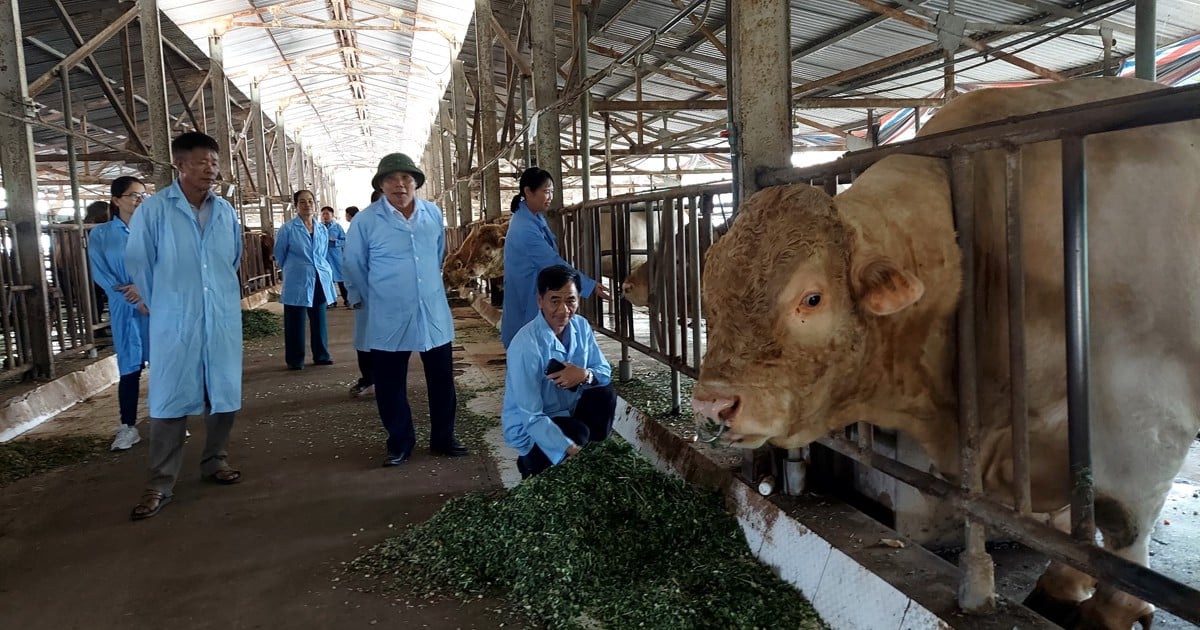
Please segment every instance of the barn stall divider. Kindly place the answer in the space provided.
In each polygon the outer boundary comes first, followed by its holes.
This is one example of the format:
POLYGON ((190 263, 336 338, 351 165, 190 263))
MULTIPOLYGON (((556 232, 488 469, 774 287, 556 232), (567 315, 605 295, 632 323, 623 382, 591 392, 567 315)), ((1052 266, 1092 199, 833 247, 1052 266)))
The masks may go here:
MULTIPOLYGON (((43 227, 43 270, 47 285, 50 334, 54 364, 60 364, 64 359, 96 357, 96 334, 108 328, 109 324, 96 297, 99 292, 91 280, 87 259, 87 237, 94 225, 56 224, 43 227)), ((28 297, 33 288, 21 283, 11 223, 0 221, 0 348, 0 379, 20 378, 32 370, 32 353, 29 334, 28 297)), ((239 270, 242 297, 276 286, 279 282, 276 268, 263 244, 264 235, 260 232, 244 232, 243 237, 243 253, 239 270)))
MULTIPOLYGON (((791 168, 760 174, 759 186, 806 183, 824 188, 829 195, 875 162, 894 153, 946 158, 950 165, 955 221, 963 263, 963 281, 958 317, 958 391, 965 404, 959 405, 961 479, 956 485, 877 451, 873 443, 874 427, 865 422, 817 442, 823 447, 948 503, 962 520, 966 546, 960 561, 959 605, 965 610, 983 612, 996 597, 992 560, 984 547, 989 529, 1147 601, 1193 623, 1200 624, 1200 591, 1095 546, 1095 510, 1092 496, 1088 366, 1089 323, 1084 145, 1091 134, 1200 118, 1199 86, 1152 92, 980 125, 850 154, 833 163, 805 168, 791 168), (1063 533, 1033 518, 1031 506, 1028 419, 1025 381, 1024 294, 1019 207, 1022 145, 1057 140, 1062 143, 1066 345, 1071 496, 1071 535, 1063 533), (983 497, 976 337, 984 333, 976 324, 976 231, 973 204, 973 155, 1001 149, 1005 166, 1004 259, 1007 270, 1010 406, 1014 458, 1013 507, 983 497)), ((675 410, 679 409, 679 373, 697 378, 704 349, 700 262, 714 235, 712 220, 713 199, 730 191, 729 184, 668 189, 586 202, 565 208, 564 257, 593 277, 607 276, 617 286, 632 274, 631 257, 646 255, 655 296, 648 317, 637 318, 631 304, 617 296, 616 309, 591 299, 581 309, 597 330, 622 342, 621 376, 628 379, 629 349, 636 349, 671 368, 675 410), (630 217, 636 212, 645 212, 648 247, 635 251, 630 246, 630 217), (611 250, 596 246, 605 230, 611 231, 611 250)), ((803 477, 801 463, 810 454, 793 448, 788 454, 793 485, 803 477)), ((755 458, 748 456, 743 470, 752 486, 756 482, 755 458)))

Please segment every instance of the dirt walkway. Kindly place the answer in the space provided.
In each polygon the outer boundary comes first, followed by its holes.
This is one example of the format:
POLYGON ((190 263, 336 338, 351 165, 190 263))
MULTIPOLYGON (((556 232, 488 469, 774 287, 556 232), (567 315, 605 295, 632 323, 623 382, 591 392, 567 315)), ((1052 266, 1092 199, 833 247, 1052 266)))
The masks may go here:
MULTIPOLYGON (((329 325, 335 366, 285 371, 280 337, 246 346, 244 404, 231 443, 231 461, 245 473, 245 483, 227 488, 199 482, 198 459, 203 440, 203 424, 192 421, 184 471, 173 503, 154 519, 133 524, 127 517, 144 481, 146 440, 125 454, 99 456, 89 464, 29 478, 0 489, 0 628, 181 628, 196 629, 372 627, 491 628, 512 621, 495 612, 496 602, 415 601, 410 597, 358 592, 365 580, 342 576, 340 566, 403 525, 425 520, 453 495, 499 486, 495 465, 480 447, 461 460, 436 457, 419 447, 411 461, 397 469, 378 467, 385 446, 373 400, 349 399, 346 389, 358 375, 351 340, 351 312, 330 310, 329 325)), ((39 430, 39 434, 95 432, 111 437, 117 415, 115 387, 39 430)), ((420 363, 410 373, 417 427, 428 425, 420 363)), ((467 309, 456 309, 456 325, 466 329, 488 325, 467 309)), ((456 362, 469 358, 456 350, 456 362)))

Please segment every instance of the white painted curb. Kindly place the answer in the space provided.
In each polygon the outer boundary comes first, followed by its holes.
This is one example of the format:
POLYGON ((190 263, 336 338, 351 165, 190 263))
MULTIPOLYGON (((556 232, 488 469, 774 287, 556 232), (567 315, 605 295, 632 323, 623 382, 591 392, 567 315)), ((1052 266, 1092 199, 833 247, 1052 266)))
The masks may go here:
POLYGON ((7 401, 0 409, 0 443, 8 441, 32 429, 79 402, 93 396, 109 387, 119 379, 117 357, 113 355, 97 361, 80 370, 68 374, 36 388, 19 397, 7 401))

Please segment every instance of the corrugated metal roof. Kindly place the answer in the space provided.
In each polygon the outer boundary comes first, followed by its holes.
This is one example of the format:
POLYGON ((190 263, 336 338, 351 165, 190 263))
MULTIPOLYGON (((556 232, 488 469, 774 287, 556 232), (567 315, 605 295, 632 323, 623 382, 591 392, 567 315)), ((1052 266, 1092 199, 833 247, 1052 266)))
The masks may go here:
MULTIPOLYGON (((261 75, 264 109, 270 114, 282 107, 288 126, 328 166, 372 167, 382 153, 399 150, 421 155, 438 102, 447 92, 451 58, 463 60, 471 84, 477 83, 473 3, 467 0, 161 0, 165 37, 200 68, 168 54, 186 93, 194 90, 207 67, 208 33, 223 32, 226 65, 239 102, 246 104, 252 76, 261 75)), ((849 0, 792 0, 792 86, 823 79, 937 41, 932 32, 876 14, 849 0)), ((701 20, 707 33, 685 18, 657 38, 656 45, 591 88, 596 100, 632 100, 639 75, 644 100, 716 99, 725 86, 725 56, 708 37, 724 42, 728 0, 700 2, 689 17, 701 20)), ((1115 61, 1132 54, 1134 14, 1130 0, 954 0, 955 12, 971 21, 1039 25, 1043 29, 1068 23, 1080 11, 1113 27, 1115 61)), ((676 0, 592 0, 592 46, 586 75, 596 73, 679 12, 676 0)), ((811 96, 926 97, 942 90, 941 53, 935 52, 890 68, 811 91, 811 96)), ((1053 70, 1073 72, 1099 62, 1103 51, 1098 36, 1018 33, 990 36, 989 45, 1053 70)), ((32 81, 74 48, 47 2, 22 2, 28 70, 32 81)), ((667 144, 687 146, 723 146, 719 133, 724 111, 647 112, 647 142, 673 137, 667 144)), ((127 135, 94 81, 75 71, 73 91, 80 110, 85 102, 91 135, 121 145, 127 135)), ((1028 71, 966 49, 958 54, 955 68, 960 85, 1031 79, 1028 71)), ((1200 32, 1200 0, 1158 0, 1157 25, 1160 43, 1172 42, 1200 32)), ((104 5, 86 0, 65 1, 86 38, 133 6, 129 1, 104 5)), ((561 89, 573 55, 572 0, 557 0, 553 11, 561 89)), ((517 37, 527 3, 523 0, 492 0, 493 16, 527 59, 528 36, 517 37)), ((864 127, 865 111, 844 109, 796 111, 799 117, 846 132, 864 127)), ((507 97, 507 51, 498 40, 493 45, 493 72, 500 122, 506 117, 504 103, 522 104, 507 97)), ((890 0, 891 4, 926 22, 947 8, 948 0, 890 0)), ((101 47, 95 56, 119 91, 122 56, 118 38, 101 47)), ((38 97, 45 120, 52 121, 62 103, 56 84, 38 97)), ((61 135, 39 128, 36 138, 43 151, 61 151, 61 135)), ((804 124, 796 125, 796 143, 829 135, 804 124)), ((615 112, 610 116, 627 130, 637 122, 635 113, 615 112)), ((564 115, 564 147, 572 144, 572 118, 564 115)), ((184 115, 171 84, 172 115, 184 115)), ((628 140, 618 132, 613 139, 614 148, 627 147, 628 140)), ((130 50, 135 68, 140 66, 140 45, 130 50)), ((235 128, 248 112, 234 107, 235 128)), ((594 147, 604 142, 599 131, 592 132, 594 147)), ((135 43, 139 39, 135 21, 130 30, 135 43)), ((1094 28, 1092 18, 1077 22, 1094 28)), ((972 34, 987 34, 982 26, 972 34)))

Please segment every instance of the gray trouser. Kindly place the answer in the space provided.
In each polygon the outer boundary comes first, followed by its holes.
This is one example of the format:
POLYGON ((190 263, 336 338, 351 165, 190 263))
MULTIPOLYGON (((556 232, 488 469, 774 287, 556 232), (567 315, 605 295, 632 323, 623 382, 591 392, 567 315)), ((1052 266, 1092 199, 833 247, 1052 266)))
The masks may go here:
MULTIPOLYGON (((184 444, 186 437, 186 417, 164 419, 150 418, 149 471, 148 489, 161 492, 167 496, 171 496, 182 465, 184 444)), ((205 444, 201 459, 201 475, 211 475, 220 470, 230 468, 226 462, 227 447, 236 412, 227 412, 205 415, 205 422, 207 427, 205 444)))

